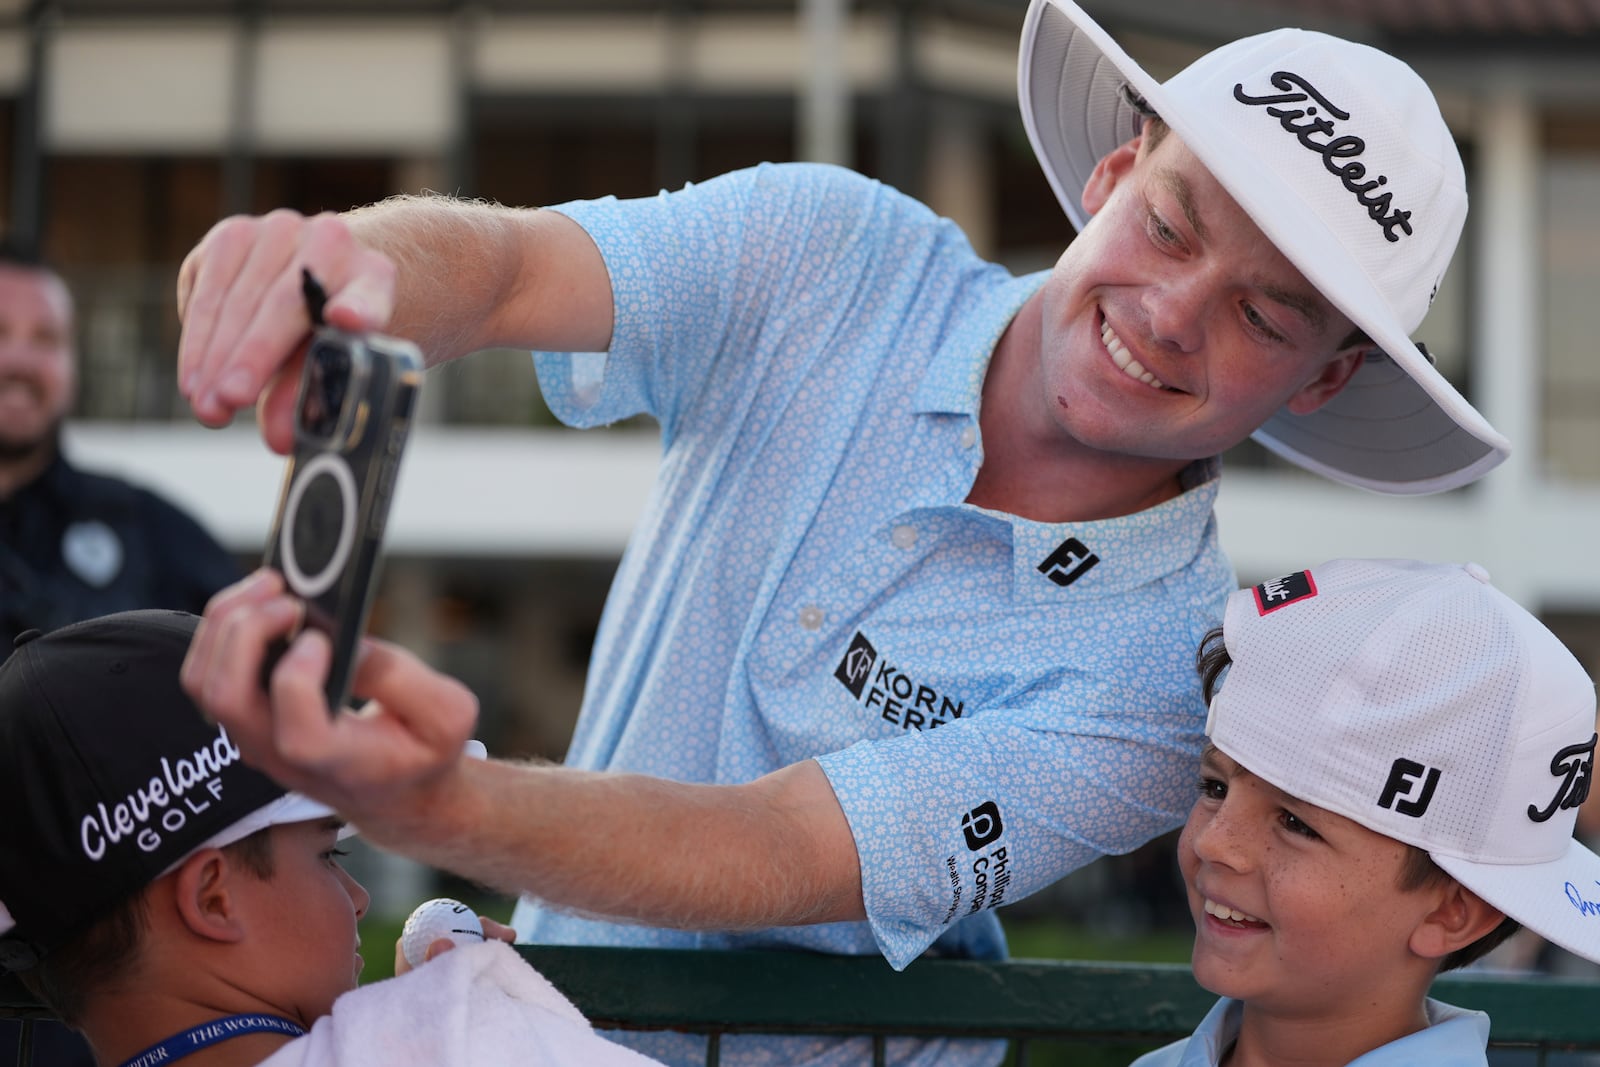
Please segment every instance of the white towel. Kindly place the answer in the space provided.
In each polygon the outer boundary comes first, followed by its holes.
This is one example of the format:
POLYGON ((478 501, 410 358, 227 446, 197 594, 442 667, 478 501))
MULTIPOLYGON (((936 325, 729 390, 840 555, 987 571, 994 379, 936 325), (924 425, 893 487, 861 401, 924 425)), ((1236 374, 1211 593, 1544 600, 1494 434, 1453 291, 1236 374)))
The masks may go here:
POLYGON ((318 1021, 308 1034, 288 1044, 263 1063, 262 1067, 351 1067, 358 1065, 437 1067, 644 1067, 659 1062, 599 1037, 576 1007, 508 945, 494 940, 453 949, 405 975, 351 991, 337 1000, 331 1014, 318 1021))

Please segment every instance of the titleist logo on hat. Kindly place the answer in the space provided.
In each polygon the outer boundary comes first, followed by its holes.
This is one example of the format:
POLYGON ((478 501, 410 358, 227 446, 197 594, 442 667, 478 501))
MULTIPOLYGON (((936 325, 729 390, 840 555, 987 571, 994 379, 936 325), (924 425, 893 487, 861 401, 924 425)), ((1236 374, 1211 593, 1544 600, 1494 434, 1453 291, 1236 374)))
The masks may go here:
POLYGON ((1359 158, 1367 151, 1366 140, 1354 134, 1341 132, 1336 122, 1349 122, 1352 114, 1337 106, 1300 74, 1279 70, 1268 79, 1278 93, 1258 96, 1246 93, 1242 83, 1235 84, 1232 95, 1242 104, 1265 108, 1265 113, 1277 119, 1284 130, 1295 135, 1301 145, 1318 154, 1329 173, 1339 178, 1344 186, 1367 211, 1368 216, 1382 228, 1387 241, 1398 242, 1402 234, 1409 236, 1414 232, 1410 222, 1412 211, 1394 208, 1392 191, 1378 191, 1390 181, 1384 173, 1368 180, 1368 165, 1359 158))
POLYGON ((190 817, 206 811, 223 796, 222 771, 243 757, 228 735, 221 726, 214 741, 176 759, 160 756, 159 765, 147 780, 109 808, 101 801, 79 820, 79 838, 85 857, 97 862, 105 856, 109 847, 129 839, 143 852, 153 852, 161 846, 163 832, 174 833, 186 825, 190 817))
POLYGON ((1592 735, 1586 742, 1563 747, 1553 756, 1549 764, 1551 774, 1559 779, 1556 796, 1542 809, 1530 804, 1527 810, 1528 818, 1535 822, 1546 822, 1559 810, 1574 809, 1582 805, 1589 795, 1596 745, 1600 735, 1592 735))
POLYGON ((1310 571, 1302 571, 1264 582, 1254 587, 1254 596, 1259 614, 1265 615, 1299 601, 1318 595, 1315 581, 1310 571))

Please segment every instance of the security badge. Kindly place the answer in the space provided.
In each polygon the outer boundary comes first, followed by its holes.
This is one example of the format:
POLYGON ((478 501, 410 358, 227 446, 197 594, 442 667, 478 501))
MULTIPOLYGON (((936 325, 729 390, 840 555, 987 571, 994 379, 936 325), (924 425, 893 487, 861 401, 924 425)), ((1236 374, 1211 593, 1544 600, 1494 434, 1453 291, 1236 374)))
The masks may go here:
POLYGON ((105 588, 120 574, 124 561, 124 551, 119 536, 106 524, 98 519, 71 523, 65 531, 61 543, 62 557, 70 571, 86 584, 97 589, 105 588))

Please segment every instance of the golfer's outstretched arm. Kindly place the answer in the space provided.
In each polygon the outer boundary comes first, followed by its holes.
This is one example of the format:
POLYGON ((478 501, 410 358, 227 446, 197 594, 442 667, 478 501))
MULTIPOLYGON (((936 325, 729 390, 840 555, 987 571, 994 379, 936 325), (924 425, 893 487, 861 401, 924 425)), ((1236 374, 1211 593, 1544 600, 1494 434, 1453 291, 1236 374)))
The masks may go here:
POLYGON ((269 641, 290 631, 298 609, 272 572, 260 572, 214 598, 184 666, 182 683, 202 709, 223 724, 248 758, 288 786, 333 806, 375 844, 507 891, 528 892, 559 908, 643 923, 687 928, 736 929, 864 918, 859 862, 845 817, 820 766, 808 759, 743 785, 694 785, 641 776, 574 771, 563 767, 465 759, 460 753, 476 721, 477 701, 465 687, 394 646, 372 642, 358 671, 357 687, 373 699, 360 714, 329 716, 321 690, 329 653, 321 634, 303 633, 275 669, 268 693, 258 687, 260 665, 269 641))
POLYGON ((219 426, 259 400, 262 431, 273 449, 286 451, 292 439, 293 373, 312 325, 303 295, 302 270, 309 270, 327 294, 324 315, 330 324, 350 330, 390 332, 416 341, 431 365, 484 348, 501 346, 587 351, 607 348, 613 323, 610 281, 598 249, 578 224, 554 212, 426 196, 394 198, 347 214, 306 217, 284 209, 260 217, 236 216, 219 222, 186 257, 178 276, 177 301, 181 321, 178 382, 201 422, 219 426))

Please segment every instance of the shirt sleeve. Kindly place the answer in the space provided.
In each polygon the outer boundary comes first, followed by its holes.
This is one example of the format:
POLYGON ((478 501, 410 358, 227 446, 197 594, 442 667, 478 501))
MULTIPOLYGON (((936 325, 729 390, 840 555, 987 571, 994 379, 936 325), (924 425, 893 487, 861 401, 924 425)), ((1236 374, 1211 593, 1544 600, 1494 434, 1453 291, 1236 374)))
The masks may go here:
POLYGON ((553 413, 566 424, 582 427, 603 425, 640 414, 655 416, 669 442, 680 423, 690 421, 709 381, 736 376, 760 389, 765 368, 750 365, 758 353, 783 358, 782 334, 800 321, 809 330, 826 330, 829 317, 842 321, 858 303, 857 280, 875 267, 874 237, 888 227, 941 224, 929 209, 885 186, 843 168, 816 164, 763 164, 649 198, 580 201, 554 207, 581 225, 600 249, 612 285, 615 317, 612 344, 606 353, 533 353, 542 391, 553 413))
POLYGON ((1194 799, 1205 713, 1190 665, 1174 662, 1112 678, 1053 687, 1011 707, 993 708, 930 731, 861 743, 818 758, 844 811, 858 847, 867 915, 876 941, 891 966, 904 967, 958 920, 1033 893, 1099 856, 1126 852, 1180 824, 1194 799))

